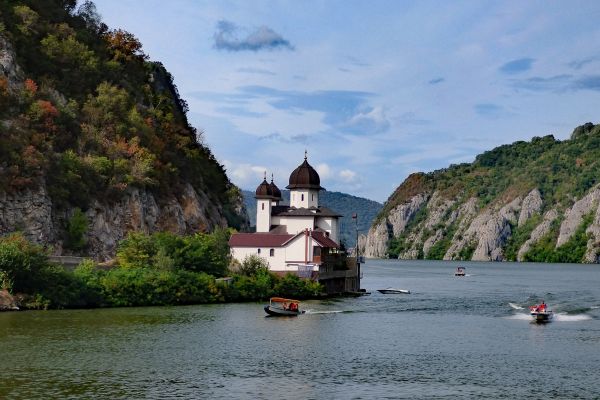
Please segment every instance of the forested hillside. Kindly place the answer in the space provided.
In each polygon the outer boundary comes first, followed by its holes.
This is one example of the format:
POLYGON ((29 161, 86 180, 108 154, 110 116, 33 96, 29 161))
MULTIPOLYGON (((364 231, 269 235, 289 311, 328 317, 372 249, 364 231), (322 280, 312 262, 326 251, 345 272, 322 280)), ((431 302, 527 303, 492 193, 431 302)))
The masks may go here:
MULTIPOLYGON (((375 201, 339 192, 322 191, 319 196, 320 204, 334 210, 343 216, 340 220, 340 235, 342 243, 349 248, 355 246, 356 240, 356 228, 360 234, 366 234, 375 217, 381 209, 382 205, 375 201), (352 217, 355 212, 358 216, 358 220, 356 225, 352 217)), ((254 192, 243 190, 243 195, 251 226, 256 226, 256 201, 254 197, 254 192)), ((282 190, 283 203, 289 204, 289 200, 290 194, 289 190, 282 190)))
POLYGON ((499 147, 479 155, 473 163, 456 165, 426 174, 420 173, 409 176, 388 199, 362 243, 368 255, 375 257, 449 259, 550 261, 559 262, 597 262, 600 248, 600 188, 600 125, 587 123, 574 130, 569 140, 560 141, 551 136, 535 137, 529 142, 521 141, 499 147))
POLYGON ((172 77, 159 62, 151 62, 143 51, 142 45, 131 33, 118 29, 111 29, 102 22, 91 0, 77 5, 76 0, 0 0, 0 233, 21 230, 31 239, 44 244, 52 244, 55 252, 89 253, 104 259, 114 253, 116 242, 132 230, 151 231, 166 230, 181 233, 210 230, 216 226, 241 226, 245 224, 239 190, 229 181, 223 168, 202 141, 202 133, 193 128, 186 119, 187 103, 180 98, 172 77))

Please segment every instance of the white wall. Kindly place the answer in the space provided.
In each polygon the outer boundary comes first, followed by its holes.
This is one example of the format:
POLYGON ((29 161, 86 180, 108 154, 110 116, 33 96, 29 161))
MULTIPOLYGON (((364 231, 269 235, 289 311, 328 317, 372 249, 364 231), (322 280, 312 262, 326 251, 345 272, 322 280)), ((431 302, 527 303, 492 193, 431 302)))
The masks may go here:
POLYGON ((339 244, 339 226, 338 219, 333 217, 320 217, 322 218, 317 218, 316 222, 316 226, 324 230, 329 233, 330 238, 334 241, 339 244))
POLYGON ((242 263, 246 257, 252 255, 256 255, 264 259, 269 265, 269 270, 283 270, 285 266, 285 248, 274 248, 274 256, 270 256, 270 248, 266 247, 260 247, 260 255, 258 252, 258 247, 254 248, 250 247, 232 247, 231 250, 232 257, 238 261, 238 262, 242 263))
MULTIPOLYGON (((284 247, 274 248, 274 256, 270 256, 270 248, 264 247, 260 247, 261 251, 258 255, 258 248, 246 247, 231 247, 231 253, 233 258, 242 263, 246 257, 253 254, 257 255, 266 260, 269 265, 269 269, 273 271, 297 271, 297 264, 303 264, 305 260, 306 238, 304 235, 299 235, 284 247)), ((317 245, 315 240, 308 236, 308 258, 309 264, 313 259, 313 246, 317 245)))
POLYGON ((290 206, 298 208, 303 208, 318 207, 319 194, 319 190, 307 189, 294 189, 290 191, 290 206))
POLYGON ((269 232, 271 224, 271 208, 272 204, 270 199, 257 199, 257 209, 256 228, 256 232, 269 232))
POLYGON ((286 226, 286 232, 289 234, 295 234, 305 230, 306 229, 314 230, 314 217, 306 216, 308 217, 292 217, 282 216, 278 218, 278 225, 282 225, 286 226))

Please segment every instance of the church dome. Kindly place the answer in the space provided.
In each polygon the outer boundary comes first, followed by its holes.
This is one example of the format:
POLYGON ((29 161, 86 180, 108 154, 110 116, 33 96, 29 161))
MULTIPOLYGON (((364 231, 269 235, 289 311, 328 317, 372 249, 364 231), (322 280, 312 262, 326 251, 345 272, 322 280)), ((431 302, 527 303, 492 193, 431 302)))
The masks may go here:
POLYGON ((307 162, 307 157, 305 153, 305 158, 303 163, 294 170, 291 174, 289 180, 289 185, 285 188, 290 189, 315 189, 320 190, 325 189, 320 186, 320 178, 316 170, 307 162))
POLYGON ((272 178, 270 185, 269 184, 271 191, 272 195, 275 200, 282 200, 282 195, 280 189, 274 184, 273 177, 272 178))
POLYGON ((264 199, 271 198, 273 197, 273 193, 271 185, 266 181, 266 176, 263 181, 257 188, 255 194, 255 198, 260 199, 264 199))

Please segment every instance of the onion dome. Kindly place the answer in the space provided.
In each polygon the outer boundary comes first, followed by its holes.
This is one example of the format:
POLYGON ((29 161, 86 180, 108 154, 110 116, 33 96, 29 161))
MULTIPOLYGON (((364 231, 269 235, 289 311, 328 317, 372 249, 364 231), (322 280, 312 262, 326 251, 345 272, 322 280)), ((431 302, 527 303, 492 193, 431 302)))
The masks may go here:
POLYGON ((304 162, 291 173, 289 180, 289 185, 285 188, 290 189, 308 189, 325 190, 320 184, 320 178, 317 172, 307 161, 307 155, 305 151, 304 162))
POLYGON ((265 176, 262 183, 257 187, 255 194, 255 198, 260 199, 269 199, 273 198, 273 193, 271 185, 266 181, 266 173, 265 171, 265 176))
POLYGON ((280 190, 274 183, 273 178, 273 174, 272 177, 270 185, 271 192, 274 199, 275 200, 277 201, 282 200, 282 195, 280 190))

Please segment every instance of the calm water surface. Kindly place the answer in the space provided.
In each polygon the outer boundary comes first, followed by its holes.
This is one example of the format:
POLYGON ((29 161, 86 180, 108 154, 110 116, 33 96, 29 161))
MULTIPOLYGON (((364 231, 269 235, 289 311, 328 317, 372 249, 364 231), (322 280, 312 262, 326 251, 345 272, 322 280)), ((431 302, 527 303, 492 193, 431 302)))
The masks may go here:
POLYGON ((369 261, 364 268, 363 287, 373 292, 370 296, 304 303, 309 313, 294 319, 265 318, 261 303, 195 306, 11 313, 0 314, 0 359, 4 362, 0 378, 0 399, 92 398, 123 399, 212 398, 306 399, 389 398, 426 399, 485 398, 572 399, 600 398, 600 308, 600 265, 466 263, 468 277, 454 278, 455 262, 369 261), (543 299, 557 314, 554 322, 544 325, 531 324, 525 308, 543 299), (391 287, 410 289, 411 295, 381 295, 375 289, 391 287))

